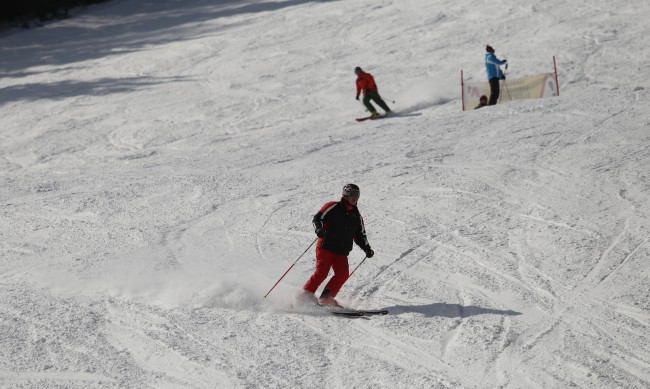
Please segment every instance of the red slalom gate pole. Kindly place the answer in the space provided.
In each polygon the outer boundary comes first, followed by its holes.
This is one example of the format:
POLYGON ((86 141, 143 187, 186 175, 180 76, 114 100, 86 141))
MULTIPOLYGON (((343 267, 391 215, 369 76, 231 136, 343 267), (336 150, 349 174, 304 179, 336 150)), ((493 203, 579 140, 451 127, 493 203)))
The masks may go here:
POLYGON ((461 95, 462 111, 464 111, 464 82, 463 71, 461 68, 461 95))
POLYGON ((556 61, 555 56, 553 56, 554 70, 555 74, 555 78, 557 91, 557 95, 559 96, 559 85, 557 71, 556 61))
POLYGON ((273 286, 267 293, 263 298, 266 298, 271 292, 279 283, 293 267, 298 261, 311 247, 316 242, 318 238, 316 238, 307 248, 296 260, 287 270, 273 286))

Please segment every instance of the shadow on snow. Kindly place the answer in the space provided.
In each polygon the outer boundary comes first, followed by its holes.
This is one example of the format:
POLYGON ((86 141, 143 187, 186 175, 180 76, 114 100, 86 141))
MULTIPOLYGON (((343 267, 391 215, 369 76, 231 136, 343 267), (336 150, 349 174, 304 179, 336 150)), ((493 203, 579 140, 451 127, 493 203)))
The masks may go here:
MULTIPOLYGON (((70 69, 94 66, 82 62, 143 50, 170 42, 187 41, 207 36, 214 36, 217 42, 220 31, 246 23, 246 19, 226 21, 219 25, 204 22, 235 16, 244 16, 273 11, 309 3, 319 3, 325 0, 291 0, 275 2, 261 2, 226 0, 217 1, 205 0, 184 1, 166 0, 151 2, 133 2, 127 6, 116 0, 92 7, 101 10, 97 15, 71 22, 59 21, 28 31, 15 29, 0 36, 4 43, 0 49, 0 78, 12 78, 17 79, 37 74, 56 72, 56 69, 37 69, 44 66, 66 66, 70 69)), ((77 82, 20 84, 1 89, 0 104, 14 101, 82 95, 87 93, 92 95, 138 89, 160 82, 170 81, 148 78, 101 79, 90 83, 77 82), (56 93, 59 86, 65 90, 62 94, 56 93)))
POLYGON ((171 0, 163 0, 152 2, 136 2, 123 7, 120 0, 93 6, 94 9, 104 9, 96 16, 93 24, 89 21, 82 23, 53 22, 45 27, 29 30, 16 30, 0 35, 4 43, 0 49, 0 77, 22 77, 39 72, 29 69, 33 67, 47 65, 62 65, 147 49, 153 45, 196 39, 197 37, 215 35, 229 27, 246 23, 245 18, 220 25, 207 25, 203 22, 229 17, 275 11, 304 4, 326 2, 322 0, 291 0, 275 2, 258 2, 227 0, 218 1, 204 0, 185 1, 171 0), (22 35, 9 39, 9 35, 22 35))
POLYGON ((475 306, 465 306, 458 304, 436 303, 421 305, 398 305, 386 308, 391 314, 410 313, 420 313, 427 317, 465 318, 473 316, 490 314, 497 315, 521 315, 520 312, 509 310, 502 310, 486 308, 475 306))
POLYGON ((82 96, 98 96, 131 91, 139 89, 145 89, 150 86, 161 83, 178 82, 189 81, 181 77, 175 77, 171 78, 167 77, 160 78, 142 77, 128 77, 126 78, 103 78, 91 81, 78 81, 68 80, 50 83, 35 83, 14 85, 0 89, 0 106, 13 101, 32 101, 42 99, 50 99, 54 100, 82 96))

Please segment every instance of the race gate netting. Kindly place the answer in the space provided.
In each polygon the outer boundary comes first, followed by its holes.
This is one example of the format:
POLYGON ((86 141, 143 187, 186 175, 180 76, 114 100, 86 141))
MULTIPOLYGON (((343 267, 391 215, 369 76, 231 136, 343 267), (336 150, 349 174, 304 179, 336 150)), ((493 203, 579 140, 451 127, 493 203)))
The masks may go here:
MULTIPOLYGON (((508 78, 500 81, 500 94, 497 104, 501 104, 512 101, 531 99, 536 99, 559 96, 559 88, 557 74, 557 70, 553 73, 548 73, 529 76, 513 79, 508 78)), ((462 101, 462 111, 474 109, 479 103, 480 95, 490 96, 490 87, 488 82, 464 82, 462 70, 461 73, 462 101)), ((555 58, 553 58, 554 62, 555 67, 555 58)))

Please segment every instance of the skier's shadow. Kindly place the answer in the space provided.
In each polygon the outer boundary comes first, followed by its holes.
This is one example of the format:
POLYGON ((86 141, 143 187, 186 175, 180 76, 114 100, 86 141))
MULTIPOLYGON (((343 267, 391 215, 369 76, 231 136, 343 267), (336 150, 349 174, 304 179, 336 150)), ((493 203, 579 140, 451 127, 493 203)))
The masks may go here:
POLYGON ((392 314, 411 313, 419 313, 427 317, 467 318, 471 316, 491 314, 498 315, 521 315, 520 312, 509 310, 502 310, 486 308, 475 306, 465 306, 458 304, 436 303, 414 306, 400 305, 385 308, 392 314))
POLYGON ((420 116, 423 114, 421 113, 406 112, 404 113, 397 113, 392 116, 396 117, 411 117, 420 116))

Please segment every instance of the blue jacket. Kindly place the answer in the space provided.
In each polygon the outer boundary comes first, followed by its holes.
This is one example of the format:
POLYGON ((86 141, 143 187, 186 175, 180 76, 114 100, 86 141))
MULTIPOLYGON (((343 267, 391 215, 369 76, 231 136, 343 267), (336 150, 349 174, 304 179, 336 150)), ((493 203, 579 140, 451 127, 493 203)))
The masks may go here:
POLYGON ((506 62, 498 59, 494 53, 485 53, 485 63, 487 74, 488 81, 494 78, 503 79, 503 74, 499 66, 505 64, 506 62))

